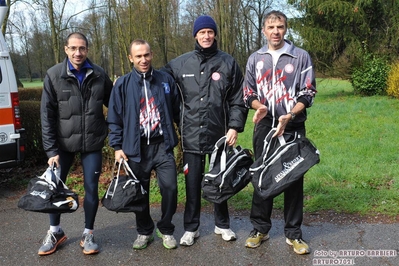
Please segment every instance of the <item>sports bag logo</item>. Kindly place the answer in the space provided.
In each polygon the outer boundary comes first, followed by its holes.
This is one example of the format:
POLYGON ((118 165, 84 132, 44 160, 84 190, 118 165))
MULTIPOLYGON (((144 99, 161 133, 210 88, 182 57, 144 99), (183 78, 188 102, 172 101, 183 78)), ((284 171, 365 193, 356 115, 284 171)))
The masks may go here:
POLYGON ((31 192, 30 195, 34 196, 38 196, 44 199, 45 199, 49 198, 50 194, 45 191, 37 191, 35 190, 31 192))
POLYGON ((273 128, 265 138, 262 155, 253 163, 249 169, 252 179, 251 181, 254 188, 254 193, 256 193, 263 199, 273 198, 281 193, 287 188, 292 185, 304 175, 309 169, 320 161, 319 155, 319 151, 310 140, 302 136, 298 132, 292 133, 288 133, 278 137, 272 138, 277 129, 273 128))
POLYGON ((220 203, 225 201, 243 189, 250 181, 251 177, 248 170, 253 162, 253 155, 251 150, 244 149, 240 146, 234 147, 227 145, 225 135, 216 142, 210 161, 208 174, 206 173, 202 182, 203 197, 204 199, 214 203, 220 203))
POLYGON ((304 158, 299 155, 291 161, 289 162, 283 162, 284 169, 275 177, 275 181, 277 182, 281 181, 284 177, 296 168, 300 163, 304 161, 304 158))

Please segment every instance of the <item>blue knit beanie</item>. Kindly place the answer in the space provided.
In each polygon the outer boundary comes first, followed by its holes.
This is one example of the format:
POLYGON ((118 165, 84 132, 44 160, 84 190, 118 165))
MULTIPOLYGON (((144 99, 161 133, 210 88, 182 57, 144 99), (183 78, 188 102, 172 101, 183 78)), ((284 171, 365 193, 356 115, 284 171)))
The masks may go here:
POLYGON ((195 37, 198 31, 202 30, 200 29, 208 28, 212 29, 215 33, 215 37, 217 34, 217 27, 216 23, 213 18, 207 15, 204 15, 200 16, 195 20, 193 28, 193 37, 195 37))

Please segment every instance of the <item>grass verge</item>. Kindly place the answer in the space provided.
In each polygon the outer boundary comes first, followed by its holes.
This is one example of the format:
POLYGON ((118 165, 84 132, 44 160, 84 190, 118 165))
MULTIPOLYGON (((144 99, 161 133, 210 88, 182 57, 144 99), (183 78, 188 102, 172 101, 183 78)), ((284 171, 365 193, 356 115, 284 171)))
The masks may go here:
MULTIPOLYGON (((398 165, 399 159, 397 135, 399 131, 399 123, 392 122, 399 116, 399 101, 385 96, 362 97, 354 95, 353 90, 349 82, 340 80, 324 79, 318 79, 318 93, 315 99, 314 107, 308 108, 307 135, 316 145, 321 153, 321 162, 310 170, 305 176, 304 190, 305 196, 304 212, 314 212, 326 210, 341 213, 348 213, 366 215, 372 215, 381 214, 393 216, 399 214, 399 169, 398 165)), ((249 184, 246 188, 229 200, 229 206, 237 210, 250 210, 253 187, 249 184)), ((253 125, 252 120, 253 110, 248 117, 245 132, 239 134, 238 145, 247 148, 252 148, 252 135, 253 125)), ((83 193, 82 182, 76 170, 67 183, 81 194, 83 193)), ((179 174, 178 179, 178 204, 184 204, 185 200, 184 174, 179 174)), ((155 177, 151 183, 150 201, 154 204, 160 203, 161 199, 155 177)), ((104 194, 111 175, 107 172, 102 174, 100 181, 100 197, 104 194)), ((275 199, 275 208, 282 209, 283 204, 282 194, 275 199)), ((210 205, 203 199, 203 206, 210 205)))

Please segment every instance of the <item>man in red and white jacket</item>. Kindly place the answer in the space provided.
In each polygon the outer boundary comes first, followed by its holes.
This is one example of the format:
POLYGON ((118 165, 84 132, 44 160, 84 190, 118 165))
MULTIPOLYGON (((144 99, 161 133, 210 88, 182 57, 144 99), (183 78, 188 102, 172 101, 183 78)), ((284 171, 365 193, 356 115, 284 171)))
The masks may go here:
MULTIPOLYGON (((287 17, 281 11, 272 11, 265 15, 263 31, 268 43, 250 56, 247 62, 244 86, 244 100, 247 107, 257 110, 252 118, 255 124, 253 140, 255 159, 261 157, 265 137, 272 128, 278 128, 274 136, 280 136, 285 132, 297 132, 305 136, 306 109, 312 106, 316 92, 316 84, 314 71, 311 58, 307 52, 295 46, 289 41, 284 39, 287 29, 287 17)), ((296 253, 301 254, 309 253, 309 246, 303 241, 301 227, 303 216, 303 177, 284 192, 284 200, 285 234, 287 244, 293 246, 296 253)), ((246 241, 246 247, 255 248, 270 237, 268 233, 271 228, 271 214, 273 206, 273 199, 264 200, 254 191, 250 219, 254 228, 246 241)))

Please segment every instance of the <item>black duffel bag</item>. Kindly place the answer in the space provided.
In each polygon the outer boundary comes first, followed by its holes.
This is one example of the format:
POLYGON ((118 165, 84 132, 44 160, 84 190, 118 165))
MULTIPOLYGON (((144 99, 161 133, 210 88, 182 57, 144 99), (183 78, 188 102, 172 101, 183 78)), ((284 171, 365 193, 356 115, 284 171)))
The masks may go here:
POLYGON ((27 193, 21 197, 18 203, 18 207, 28 211, 47 213, 70 213, 75 211, 78 209, 79 205, 78 195, 69 189, 59 177, 60 168, 55 168, 53 165, 44 172, 42 176, 36 177, 31 179, 28 185, 27 193))
POLYGON ((208 201, 215 203, 219 203, 224 202, 247 186, 250 181, 249 168, 253 162, 253 154, 250 150, 241 148, 241 146, 233 147, 227 145, 226 141, 226 137, 223 137, 217 141, 210 159, 209 169, 208 173, 206 173, 202 182, 202 188, 203 192, 202 197, 208 201))
POLYGON ((276 130, 274 127, 265 138, 262 155, 251 166, 249 170, 252 177, 251 181, 254 187, 254 193, 258 193, 263 199, 273 198, 280 194, 293 183, 301 178, 309 169, 320 161, 318 150, 309 139, 295 132, 295 134, 285 134, 279 137, 272 137, 276 130))
POLYGON ((139 181, 125 160, 121 159, 120 162, 115 162, 113 169, 114 176, 106 192, 101 201, 104 207, 111 211, 120 212, 129 212, 142 211, 145 206, 145 202, 144 197, 147 192, 143 188, 139 181), (124 169, 125 175, 121 174, 121 168, 122 164, 124 169), (117 171, 115 170, 117 165, 117 171))

